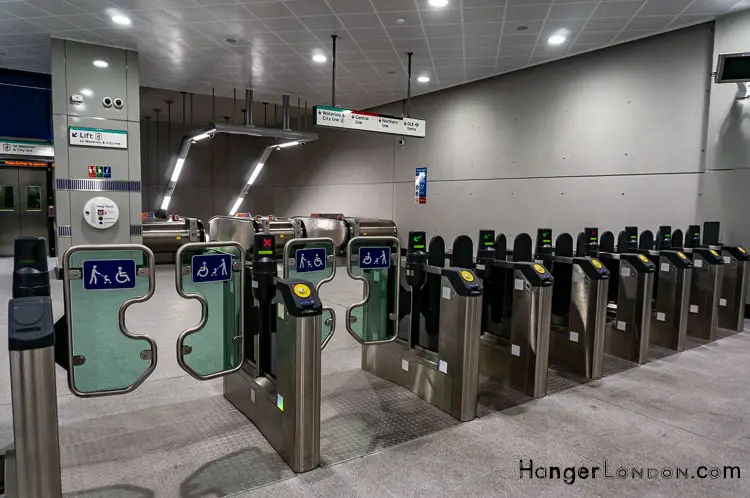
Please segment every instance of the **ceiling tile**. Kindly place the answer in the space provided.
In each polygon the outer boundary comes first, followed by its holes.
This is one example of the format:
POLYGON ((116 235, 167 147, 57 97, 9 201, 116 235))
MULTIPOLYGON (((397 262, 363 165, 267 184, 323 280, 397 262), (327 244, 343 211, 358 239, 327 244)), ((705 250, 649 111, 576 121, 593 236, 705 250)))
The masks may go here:
POLYGON ((167 12, 173 16, 186 22, 215 21, 215 17, 211 15, 209 11, 201 7, 186 7, 182 8, 165 9, 167 12))
POLYGON ((298 30, 302 30, 306 29, 302 23, 296 18, 272 18, 268 19, 261 19, 262 22, 272 30, 285 31, 298 30))
POLYGON ((705 22, 712 20, 714 16, 698 15, 683 15, 676 18, 669 27, 671 28, 705 22))
POLYGON ((413 0, 371 0, 374 6, 376 11, 381 12, 388 12, 410 10, 416 10, 415 4, 413 0))
POLYGON ((217 5, 210 8, 210 13, 220 20, 231 21, 249 19, 255 19, 254 15, 240 5, 217 5))
POLYGON ((359 41, 358 44, 361 49, 367 51, 373 51, 392 50, 392 45, 391 41, 386 38, 378 39, 359 41))
POLYGON ((317 38, 310 31, 304 30, 306 31, 277 31, 276 34, 283 40, 288 43, 318 43, 317 38))
POLYGON ((60 17, 46 17, 42 18, 33 18, 31 21, 35 24, 47 30, 51 31, 70 30, 74 30, 79 28, 77 26, 64 19, 60 17))
POLYGON ((62 2, 58 0, 27 0, 24 2, 14 2, 18 4, 24 3, 53 15, 70 15, 84 12, 85 9, 79 8, 70 2, 62 2))
POLYGON ((280 18, 293 16, 292 12, 286 7, 284 3, 277 1, 271 1, 267 2, 261 2, 244 4, 244 7, 257 17, 261 19, 280 18))
MULTIPOLYGON (((644 7, 640 10, 639 15, 649 16, 650 15, 677 15, 686 9, 694 0, 648 0, 644 7)), ((697 0, 700 2, 707 1, 705 0, 697 0)))
POLYGON ((426 40, 423 38, 418 39, 392 40, 395 50, 403 54, 407 52, 414 52, 414 60, 422 60, 429 57, 428 52, 428 48, 426 40))
MULTIPOLYGON (((327 0, 328 4, 336 14, 357 13, 373 13, 373 7, 370 0, 327 0)), ((401 1, 402 7, 397 10, 404 10, 403 6, 404 2, 401 1)))
POLYGON ((579 34, 576 40, 576 44, 580 43, 583 44, 607 44, 611 42, 619 33, 618 31, 608 32, 599 32, 593 31, 589 32, 587 31, 579 34))
POLYGON ((586 3, 558 3, 553 5, 549 14, 549 19, 575 19, 588 18, 593 12, 597 5, 597 2, 590 2, 586 3))
MULTIPOLYGON (((505 0, 463 0, 463 8, 486 7, 504 7, 506 2, 505 0)), ((533 3, 532 1, 527 1, 523 0, 528 4, 533 3)), ((542 0, 547 3, 552 0, 542 0)))
POLYGON ((461 37, 438 38, 428 37, 428 43, 431 49, 442 49, 451 48, 462 47, 463 42, 461 37))
POLYGON ((727 12, 739 2, 739 0, 701 0, 690 5, 683 13, 692 15, 711 14, 721 14, 727 12))
MULTIPOLYGON (((57 13, 46 11, 43 7, 51 5, 55 2, 51 1, 42 3, 37 2, 36 6, 32 3, 17 1, 6 2, 0 3, 0 9, 17 17, 42 17, 57 13)), ((81 11, 71 6, 67 6, 70 7, 69 11, 64 13, 80 13, 81 11)))
POLYGON ((464 14, 463 18, 464 22, 500 22, 503 20, 504 8, 500 7, 489 7, 485 8, 480 8, 464 9, 464 14))
MULTIPOLYGON (((421 11, 420 14, 423 24, 427 25, 453 24, 462 22, 460 9, 437 9, 435 10, 429 10, 421 11)), ((464 15, 464 22, 466 19, 464 15)))
POLYGON ((341 28, 342 25, 335 15, 324 15, 322 16, 318 16, 300 17, 300 21, 310 30, 333 30, 341 28))
POLYGON ((544 23, 543 19, 536 21, 521 21, 503 22, 504 27, 503 30, 504 34, 539 34, 544 23))
POLYGON ((377 13, 385 26, 421 26, 420 12, 416 11, 394 11, 392 12, 385 12, 377 13), (402 19, 403 23, 397 23, 397 19, 402 19))
POLYGON ((628 0, 624 1, 608 1, 600 2, 594 13, 594 17, 632 17, 645 2, 644 0, 628 0))
POLYGON ((546 17, 549 10, 549 5, 522 5, 507 6, 505 21, 523 21, 544 20, 546 17))
POLYGON ((431 49, 431 54, 433 59, 448 59, 463 58, 464 54, 463 48, 431 49))
POLYGON ((472 23, 470 24, 464 23, 464 34, 473 36, 494 35, 500 35, 503 27, 502 23, 472 23))
POLYGON ((388 39, 388 35, 383 28, 364 28, 356 30, 349 32, 353 38, 358 41, 361 40, 369 40, 388 39))
POLYGON ((654 34, 654 31, 623 31, 617 36, 613 42, 620 42, 634 39, 639 38, 653 34, 654 34))
POLYGON ((466 36, 464 39, 464 47, 484 47, 493 46, 497 47, 499 45, 500 39, 498 36, 482 36, 478 37, 466 36))
POLYGON ((502 44, 499 52, 501 58, 511 56, 524 56, 528 58, 534 51, 534 45, 518 46, 513 46, 502 44))
POLYGON ((286 7, 296 15, 299 16, 309 16, 328 15, 333 14, 324 0, 297 0, 295 1, 285 1, 286 7))
POLYGON ((428 37, 442 38, 453 37, 459 37, 466 32, 462 30, 462 26, 459 24, 455 24, 451 25, 447 25, 425 26, 424 30, 428 37))
POLYGON ((382 25, 378 16, 373 13, 368 14, 350 14, 340 15, 339 18, 346 28, 349 29, 381 27, 382 25))
POLYGON ((78 15, 65 16, 63 19, 85 29, 95 29, 99 28, 102 29, 111 27, 112 23, 103 19, 104 18, 89 14, 76 14, 78 15))
POLYGON ((514 34, 510 35, 504 35, 501 42, 503 46, 535 46, 538 39, 538 35, 521 35, 514 34))
POLYGON ((639 16, 632 19, 625 29, 629 31, 664 29, 673 19, 673 16, 655 16, 643 17, 639 16))
POLYGON ((496 58, 498 50, 497 47, 467 47, 465 50, 465 58, 484 58, 489 57, 496 58))
POLYGON ((391 39, 410 39, 423 37, 424 33, 421 27, 388 27, 387 31, 391 39))
POLYGON ((623 18, 591 18, 584 28, 588 31, 613 31, 622 29, 629 21, 629 18, 621 17, 623 18))

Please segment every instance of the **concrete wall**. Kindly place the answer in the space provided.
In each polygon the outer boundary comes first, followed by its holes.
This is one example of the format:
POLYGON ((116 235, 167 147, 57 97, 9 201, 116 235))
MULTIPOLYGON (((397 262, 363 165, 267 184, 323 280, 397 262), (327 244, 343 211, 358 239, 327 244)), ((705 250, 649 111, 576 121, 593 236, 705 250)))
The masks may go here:
MULTIPOLYGON (((703 195, 699 204, 700 216, 705 219, 722 220, 722 240, 726 243, 739 243, 750 244, 750 223, 747 218, 750 211, 750 135, 750 99, 736 100, 737 84, 712 84, 707 129, 707 171, 703 179, 703 195)), ((719 54, 725 53, 750 52, 750 11, 744 11, 725 16, 717 20, 712 65, 714 71, 719 54)))
MULTIPOLYGON (((395 136, 322 130, 320 142, 274 154, 242 209, 254 212, 290 215, 321 211, 394 218, 402 234, 415 228, 451 238, 460 233, 475 235, 480 228, 492 228, 512 235, 544 225, 558 231, 578 231, 586 224, 619 231, 626 223, 646 228, 668 223, 681 228, 695 221, 705 163, 704 144, 713 36, 711 23, 591 53, 415 98, 412 102, 412 116, 427 119, 427 140, 410 139, 402 147, 395 136), (414 168, 428 166, 427 205, 414 205, 414 168)), ((400 113, 400 105, 390 105, 376 111, 400 113)))

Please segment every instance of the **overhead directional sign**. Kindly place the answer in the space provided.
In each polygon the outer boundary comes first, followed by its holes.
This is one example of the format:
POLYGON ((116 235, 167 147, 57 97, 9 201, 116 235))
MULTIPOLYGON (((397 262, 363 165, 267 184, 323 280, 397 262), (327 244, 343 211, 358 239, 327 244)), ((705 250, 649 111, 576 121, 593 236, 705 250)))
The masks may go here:
POLYGON ((89 291, 136 288, 136 264, 134 260, 87 260, 83 262, 83 285, 84 289, 89 291))
POLYGON ((54 145, 47 143, 28 142, 5 140, 0 140, 0 154, 12 155, 29 156, 54 157, 54 145))
POLYGON ((365 131, 422 138, 426 137, 426 121, 413 118, 404 118, 367 112, 323 106, 315 106, 314 111, 315 126, 365 131))
POLYGON ((299 273, 303 273, 323 271, 326 269, 326 264, 327 256, 325 248, 312 248, 308 249, 300 249, 295 252, 295 259, 296 271, 299 273))
POLYGON ((391 251, 390 247, 361 247, 359 250, 359 267, 362 269, 382 269, 390 267, 390 263, 391 251))
POLYGON ((192 283, 202 283, 224 281, 230 280, 232 275, 232 259, 230 255, 226 254, 206 254, 202 255, 196 255, 192 257, 191 264, 192 283))

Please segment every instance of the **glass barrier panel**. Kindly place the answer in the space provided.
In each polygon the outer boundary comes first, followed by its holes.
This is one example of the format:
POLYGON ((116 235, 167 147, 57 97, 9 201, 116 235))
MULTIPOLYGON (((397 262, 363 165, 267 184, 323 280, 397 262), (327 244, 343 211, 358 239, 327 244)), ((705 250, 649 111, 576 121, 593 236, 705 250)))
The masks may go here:
POLYGON ((322 343, 320 344, 325 344, 326 342, 333 333, 334 321, 334 313, 332 309, 328 308, 324 308, 322 314, 322 343))
POLYGON ((26 211, 34 212, 38 212, 42 210, 41 190, 41 186, 26 186, 26 211))
POLYGON ((185 293, 201 295, 207 301, 208 319, 205 325, 197 331, 186 336, 183 345, 183 357, 185 364, 200 375, 205 376, 234 369, 243 361, 238 338, 241 333, 241 272, 231 270, 235 263, 239 264, 241 260, 240 250, 232 246, 220 248, 205 248, 184 252, 182 256, 182 282, 185 293), (203 261, 208 261, 207 266, 215 263, 217 267, 205 270, 212 273, 216 270, 219 275, 226 270, 227 280, 211 281, 204 281, 194 278, 194 273, 202 276, 203 261), (231 264, 227 264, 222 257, 197 259, 199 268, 194 272, 192 267, 193 257, 215 256, 226 255, 231 256, 231 264))
POLYGON ((137 271, 143 268, 148 269, 148 255, 140 250, 119 251, 105 250, 83 250, 70 254, 69 269, 82 271, 82 278, 68 280, 69 290, 69 329, 72 351, 74 359, 71 374, 72 384, 77 391, 84 393, 121 390, 130 387, 149 369, 151 361, 149 356, 141 357, 142 352, 151 350, 150 344, 144 339, 133 339, 126 336, 119 328, 119 309, 127 300, 146 296, 149 291, 149 276, 139 276, 137 271), (120 287, 118 283, 131 284, 130 264, 120 265, 106 262, 125 261, 134 263, 135 275, 131 287, 120 287))
POLYGON ((331 278, 334 272, 335 260, 333 243, 325 242, 316 242, 304 243, 295 241, 294 245, 290 247, 289 260, 286 262, 287 266, 285 274, 287 279, 301 279, 310 281, 317 289, 321 281, 331 278))
POLYGON ((14 186, 10 185, 0 185, 0 211, 12 211, 15 209, 14 186))
MULTIPOLYGON (((293 279, 301 279, 309 281, 319 290, 322 281, 332 278, 335 266, 335 258, 334 245, 330 242, 316 241, 310 242, 294 241, 289 252, 284 274, 284 278, 293 279)), ((327 308, 323 313, 322 322, 322 344, 325 344, 334 331, 333 311, 327 308)))
POLYGON ((355 242, 351 246, 351 272, 353 276, 362 277, 366 279, 369 286, 369 299, 364 305, 353 308, 351 314, 350 328, 360 339, 366 342, 383 341, 391 339, 398 331, 398 320, 395 316, 398 293, 399 246, 394 242, 375 243, 370 241, 355 242))

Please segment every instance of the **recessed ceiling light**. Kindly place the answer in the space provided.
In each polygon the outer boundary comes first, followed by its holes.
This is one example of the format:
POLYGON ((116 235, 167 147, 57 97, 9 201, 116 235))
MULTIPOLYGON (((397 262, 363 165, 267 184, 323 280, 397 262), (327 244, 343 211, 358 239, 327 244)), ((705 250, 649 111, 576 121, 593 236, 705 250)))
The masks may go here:
POLYGON ((94 66, 98 68, 107 68, 109 64, 106 61, 102 60, 94 60, 93 63, 94 66))
POLYGON ((530 29, 530 26, 526 25, 520 25, 516 27, 517 32, 518 31, 525 31, 530 29))
POLYGON ((124 26, 128 26, 132 25, 132 22, 130 18, 124 15, 120 14, 114 14, 116 15, 112 15, 111 19, 113 23, 124 26))
POLYGON ((233 44, 237 43, 237 39, 232 37, 228 37, 223 40, 228 43, 233 44))
POLYGON ((561 35, 554 35, 550 37, 549 36, 548 41, 549 45, 560 45, 566 42, 567 38, 565 36, 561 35))
POLYGON ((312 60, 317 63, 323 63, 327 61, 327 56, 321 53, 317 53, 313 55, 312 60))
POLYGON ((389 70, 388 73, 389 75, 393 75, 397 74, 397 71, 393 70, 389 70))
POLYGON ((429 0, 429 5, 433 6, 434 7, 444 7, 448 5, 448 0, 429 0))
POLYGON ((405 23, 405 19, 400 17, 395 20, 396 24, 401 25, 405 23))
POLYGON ((423 75, 418 77, 417 80, 420 83, 426 83, 430 82, 430 77, 428 76, 423 75))

